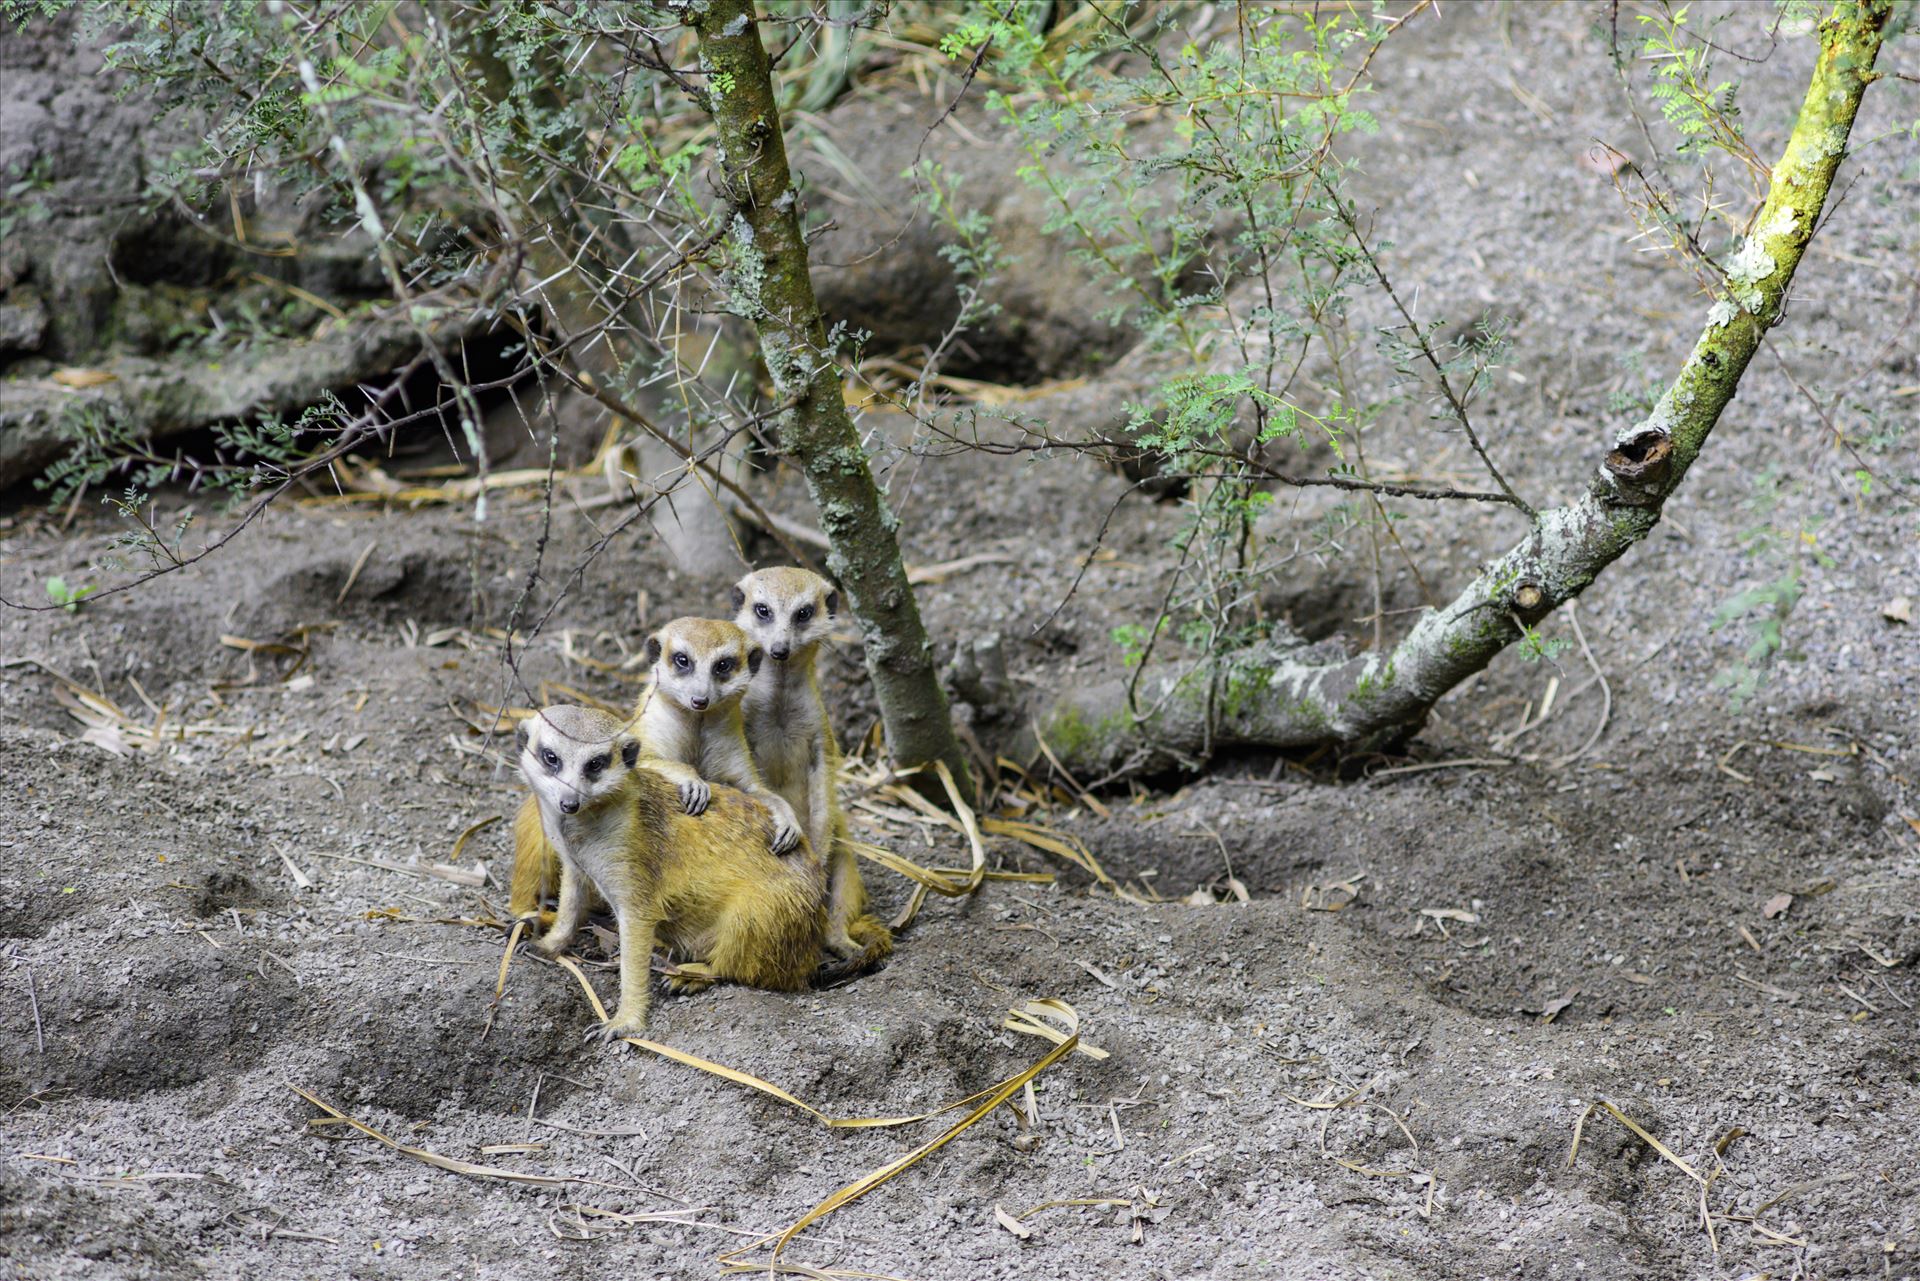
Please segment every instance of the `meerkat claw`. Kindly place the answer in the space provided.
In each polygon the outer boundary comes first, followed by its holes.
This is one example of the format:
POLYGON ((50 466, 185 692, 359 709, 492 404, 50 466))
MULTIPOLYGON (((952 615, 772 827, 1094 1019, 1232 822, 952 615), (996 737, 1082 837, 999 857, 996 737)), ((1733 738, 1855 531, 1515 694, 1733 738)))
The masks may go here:
POLYGON ((707 782, 697 780, 680 784, 679 789, 681 801, 685 812, 690 815, 700 815, 707 809, 711 798, 711 789, 707 782))
POLYGON ((583 1040, 609 1045, 619 1045, 626 1037, 637 1036, 644 1032, 644 1025, 636 1025, 630 1021, 610 1021, 603 1023, 597 1023, 588 1027, 583 1036, 583 1040))

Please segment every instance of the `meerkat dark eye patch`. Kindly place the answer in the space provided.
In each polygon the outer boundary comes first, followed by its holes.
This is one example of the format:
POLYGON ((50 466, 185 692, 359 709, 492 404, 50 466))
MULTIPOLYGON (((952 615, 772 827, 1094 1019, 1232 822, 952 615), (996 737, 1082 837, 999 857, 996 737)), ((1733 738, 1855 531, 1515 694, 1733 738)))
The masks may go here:
POLYGON ((589 776, 597 776, 607 768, 610 760, 608 755, 602 754, 589 759, 585 766, 585 773, 589 776))
POLYGON ((691 670, 693 666, 692 659, 684 652, 676 652, 673 656, 673 664, 676 669, 682 671, 691 670))
POLYGON ((715 662, 712 669, 715 676, 723 678, 729 675, 734 671, 736 664, 735 660, 731 658, 722 658, 715 662))
POLYGON ((795 622, 802 624, 809 622, 813 617, 815 613, 814 607, 810 605, 805 605, 796 610, 793 617, 795 622))
POLYGON ((772 610, 765 602, 759 602, 754 607, 755 617, 762 621, 770 621, 772 617, 772 610))
POLYGON ((548 748, 541 751, 540 758, 543 764, 551 771, 557 771, 560 765, 560 760, 556 752, 548 748))

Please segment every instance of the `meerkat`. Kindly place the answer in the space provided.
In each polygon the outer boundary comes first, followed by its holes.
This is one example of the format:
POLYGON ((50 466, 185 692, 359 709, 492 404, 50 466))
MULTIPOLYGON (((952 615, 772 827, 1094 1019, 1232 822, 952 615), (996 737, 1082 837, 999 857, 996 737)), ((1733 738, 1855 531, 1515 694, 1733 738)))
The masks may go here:
POLYGON ((779 991, 803 991, 820 963, 825 924, 823 868, 808 846, 785 858, 773 852, 772 825, 766 809, 732 787, 713 788, 702 816, 687 815, 681 785, 645 763, 640 740, 620 718, 589 708, 556 704, 521 725, 519 766, 530 786, 545 841, 558 856, 560 889, 554 925, 534 944, 544 955, 557 955, 569 945, 586 917, 588 888, 598 889, 618 919, 621 996, 611 1019, 588 1030, 605 1041, 645 1031, 650 1003, 649 962, 657 940, 677 959, 703 962, 714 972, 711 978, 669 980, 671 990, 695 990, 722 979, 779 991))
POLYGON ((818 685, 815 659, 838 609, 839 594, 824 577, 801 568, 772 568, 749 573, 731 591, 737 626, 768 655, 753 675, 742 703, 742 715, 753 759, 765 783, 791 804, 815 852, 828 868, 828 950, 842 958, 859 957, 864 965, 882 960, 892 951, 892 935, 868 909, 867 895, 837 795, 841 756, 818 685))
POLYGON ((636 731, 643 755, 652 767, 677 784, 686 813, 699 816, 708 806, 711 782, 732 785, 767 806, 774 819, 774 852, 781 855, 794 849, 804 831, 790 802, 764 782, 753 761, 742 719, 741 703, 765 656, 740 627, 725 621, 687 617, 671 621, 648 638, 646 648, 652 666, 651 679, 635 710, 636 731))
MULTIPOLYGON (((697 817, 707 809, 713 783, 733 786, 767 807, 774 822, 773 853, 786 854, 795 848, 805 831, 789 801, 763 781, 755 767, 742 722, 741 701, 765 655, 731 622, 686 617, 669 622, 646 640, 651 678, 635 707, 630 725, 646 765, 675 784, 684 812, 697 817)), ((517 858, 508 901, 516 918, 544 919, 539 905, 561 883, 554 851, 545 848, 542 818, 531 797, 523 802, 515 821, 517 858)))

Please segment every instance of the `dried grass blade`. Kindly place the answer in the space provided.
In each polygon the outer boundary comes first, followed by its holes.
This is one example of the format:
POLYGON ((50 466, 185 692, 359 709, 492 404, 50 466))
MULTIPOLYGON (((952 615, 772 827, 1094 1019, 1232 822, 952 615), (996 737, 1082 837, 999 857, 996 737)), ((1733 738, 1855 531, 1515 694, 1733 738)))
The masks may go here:
POLYGON ((327 1114, 336 1123, 344 1124, 390 1148, 435 1167, 468 1177, 491 1179, 535 1186, 563 1186, 577 1181, 567 1177, 532 1174, 493 1166, 474 1164, 401 1143, 363 1123, 348 1116, 301 1087, 288 1083, 288 1088, 327 1114))
POLYGON ((515 921, 498 969, 495 998, 496 1003, 503 997, 510 966, 516 949, 526 929, 527 920, 521 919, 515 921))
POLYGON ((1611 1114, 1633 1133, 1652 1148, 1664 1159, 1679 1169, 1704 1189, 1709 1181, 1691 1165, 1666 1147, 1663 1143, 1609 1102, 1596 1099, 1595 1105, 1611 1114))
POLYGON ((544 704, 559 701, 553 698, 553 694, 560 694, 580 704, 598 709, 620 718, 627 718, 633 710, 629 707, 616 705, 559 682, 544 679, 539 686, 539 695, 544 704))
POLYGON ((465 829, 457 839, 447 862, 457 865, 465 846, 470 838, 482 830, 501 820, 502 815, 496 814, 481 820, 465 829))
MULTIPOLYGON (((642 1038, 626 1037, 625 1042, 661 1056, 768 1095, 809 1114, 829 1128, 885 1128, 917 1123, 963 1107, 985 1096, 992 1089, 980 1091, 931 1111, 911 1116, 861 1118, 842 1118, 832 1117, 784 1089, 752 1074, 717 1063, 661 1043, 642 1038)), ((569 956, 555 957, 557 963, 574 975, 582 988, 597 1019, 607 1021, 606 1009, 583 971, 569 956)))
POLYGON ((1100 1207, 1134 1204, 1130 1198, 1110 1198, 1059 1199, 1046 1201, 1021 1212, 1017 1217, 1024 1220, 1048 1209, 1060 1207, 1100 1207))
POLYGON ((1096 1060, 1109 1058, 1108 1052, 1095 1046, 1079 1042, 1077 1014, 1069 1004, 1053 998, 1031 1000, 1024 1006, 1010 1011, 1001 1026, 1007 1030, 1048 1040, 1058 1045, 1072 1039, 1078 1052, 1096 1060), (1045 1021, 1048 1015, 1059 1017, 1067 1025, 1064 1031, 1045 1021))
POLYGON ((1036 743, 1042 753, 1061 779, 1067 783, 1079 800, 1102 819, 1111 819, 1111 810, 1091 794, 1059 760, 1045 740, 1036 721, 1032 725, 1036 743))
POLYGON ((996 835, 1001 835, 1063 858, 1086 871, 1100 884, 1118 897, 1139 903, 1145 902, 1122 887, 1106 872, 1087 846, 1076 838, 1029 822, 989 817, 982 820, 983 830, 996 835))
POLYGON ((1063 1039, 1031 1066, 993 1089, 982 1104, 934 1139, 840 1189, 781 1233, 773 1249, 776 1258, 790 1240, 804 1228, 863 1196, 943 1147, 977 1123, 1041 1073, 1079 1047, 1078 1014, 1064 1002, 1052 1001, 1047 1004, 1057 1009, 1068 1022, 1070 1030, 1063 1039))

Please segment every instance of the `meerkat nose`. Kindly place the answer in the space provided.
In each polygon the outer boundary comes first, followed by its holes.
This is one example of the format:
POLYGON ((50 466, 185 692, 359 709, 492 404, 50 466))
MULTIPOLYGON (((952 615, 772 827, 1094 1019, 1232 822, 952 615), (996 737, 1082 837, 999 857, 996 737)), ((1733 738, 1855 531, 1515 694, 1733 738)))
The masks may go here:
POLYGON ((572 814, 578 811, 580 804, 578 798, 567 798, 559 801, 559 807, 563 813, 572 814))
POLYGON ((691 707, 695 710, 705 710, 709 704, 709 698, 702 696, 695 696, 689 700, 691 707))
POLYGON ((790 656, 790 649, 785 646, 775 646, 769 648, 768 653, 777 661, 785 661, 790 656))

